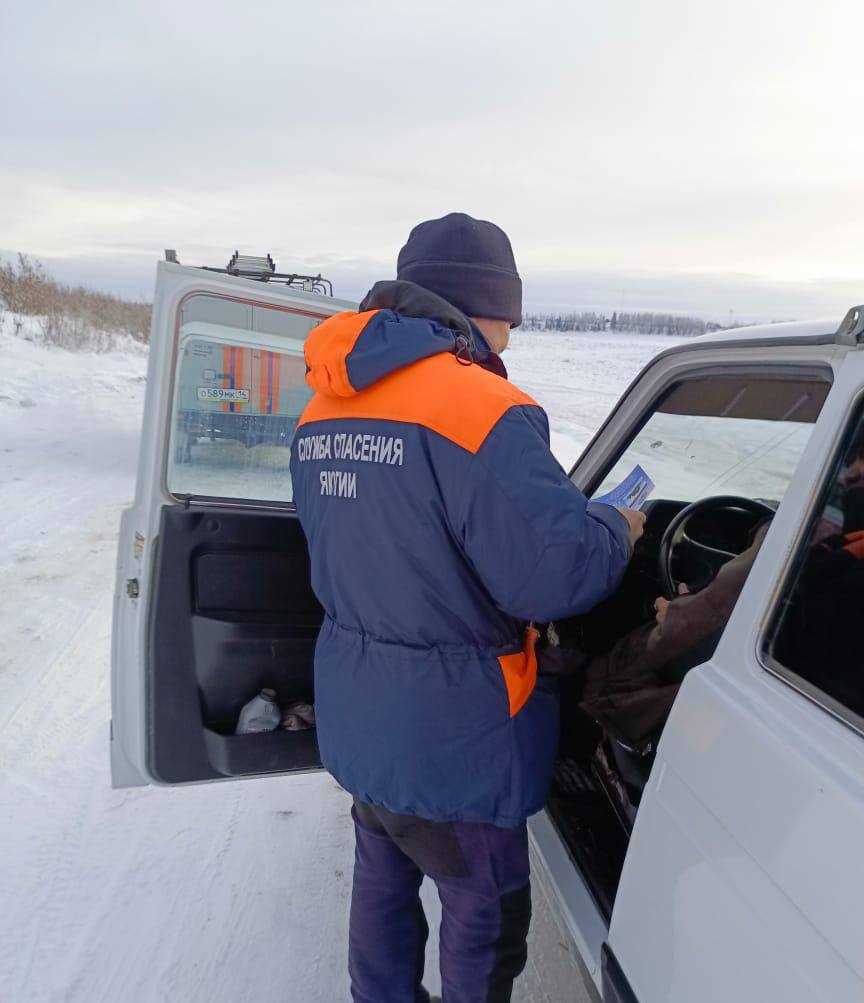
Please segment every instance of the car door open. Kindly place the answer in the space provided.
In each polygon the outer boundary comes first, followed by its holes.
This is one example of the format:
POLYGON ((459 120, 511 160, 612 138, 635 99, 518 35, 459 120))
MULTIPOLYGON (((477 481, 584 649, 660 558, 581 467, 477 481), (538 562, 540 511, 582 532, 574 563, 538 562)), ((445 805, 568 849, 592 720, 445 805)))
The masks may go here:
POLYGON ((321 767, 314 728, 239 735, 234 732, 241 708, 264 688, 275 690, 278 704, 313 702, 312 655, 323 612, 312 591, 305 539, 293 508, 288 460, 296 424, 309 396, 302 353, 305 337, 324 318, 354 305, 270 281, 266 283, 163 262, 157 274, 143 431, 134 506, 122 514, 112 648, 112 777, 115 787, 152 782, 170 784, 309 770, 321 767))
POLYGON ((833 344, 809 348, 775 339, 768 345, 754 338, 752 342, 696 340, 657 356, 632 385, 572 471, 573 480, 590 498, 606 493, 641 466, 655 485, 645 506, 647 525, 618 591, 588 613, 556 622, 547 638, 574 674, 562 679, 562 725, 558 761, 546 812, 529 823, 535 848, 547 870, 565 922, 591 972, 600 983, 604 946, 616 914, 620 883, 641 837, 636 814, 652 775, 670 707, 673 721, 681 677, 710 659, 726 622, 688 623, 693 643, 664 650, 653 633, 657 597, 675 595, 668 582, 686 582, 695 592, 710 585, 722 564, 753 552, 757 532, 771 520, 797 470, 832 384, 833 344), (689 512, 682 533, 674 529, 689 512))

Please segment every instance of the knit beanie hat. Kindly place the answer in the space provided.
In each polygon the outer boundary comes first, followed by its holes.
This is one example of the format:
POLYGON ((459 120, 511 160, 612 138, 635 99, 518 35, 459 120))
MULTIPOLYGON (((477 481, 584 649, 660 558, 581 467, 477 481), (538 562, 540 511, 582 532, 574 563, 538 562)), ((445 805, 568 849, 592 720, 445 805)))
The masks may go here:
POLYGON ((507 320, 513 328, 521 323, 522 287, 509 239, 502 229, 490 222, 475 219, 463 213, 451 213, 441 218, 422 222, 413 228, 406 243, 399 253, 397 265, 397 279, 411 281, 437 294, 469 317, 483 317, 507 320))

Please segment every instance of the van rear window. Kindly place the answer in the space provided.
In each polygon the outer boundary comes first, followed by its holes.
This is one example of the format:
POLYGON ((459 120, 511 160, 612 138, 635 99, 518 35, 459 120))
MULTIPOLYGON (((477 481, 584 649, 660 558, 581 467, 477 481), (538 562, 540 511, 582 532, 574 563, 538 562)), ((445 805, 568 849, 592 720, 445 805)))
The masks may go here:
POLYGON ((305 381, 304 340, 320 318, 200 295, 188 303, 181 318, 173 399, 171 435, 166 484, 172 495, 291 503, 293 496, 289 468, 292 442, 300 416, 312 394, 305 381))

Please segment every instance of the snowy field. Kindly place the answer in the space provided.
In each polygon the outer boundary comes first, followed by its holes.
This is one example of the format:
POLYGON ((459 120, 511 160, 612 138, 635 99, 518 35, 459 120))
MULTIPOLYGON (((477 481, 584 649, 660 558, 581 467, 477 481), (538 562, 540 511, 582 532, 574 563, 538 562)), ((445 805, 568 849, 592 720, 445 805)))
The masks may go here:
MULTIPOLYGON (((146 368, 145 354, 76 355, 40 347, 0 331, 0 507, 3 529, 0 559, 0 999, 14 1003, 68 1001, 90 1003, 218 1003, 257 999, 338 1003, 348 999, 345 957, 353 843, 346 795, 324 774, 170 789, 111 790, 108 767, 110 620, 119 511, 131 502, 146 368)), ((641 336, 517 334, 506 359, 513 380, 548 408, 558 457, 568 467, 637 371, 673 339, 641 336)), ((559 1003, 587 999, 566 947, 538 900, 528 969, 517 985, 513 1001, 559 1003)), ((428 953, 427 986, 439 989, 433 924, 439 912, 433 889, 423 891, 433 930, 428 953)))

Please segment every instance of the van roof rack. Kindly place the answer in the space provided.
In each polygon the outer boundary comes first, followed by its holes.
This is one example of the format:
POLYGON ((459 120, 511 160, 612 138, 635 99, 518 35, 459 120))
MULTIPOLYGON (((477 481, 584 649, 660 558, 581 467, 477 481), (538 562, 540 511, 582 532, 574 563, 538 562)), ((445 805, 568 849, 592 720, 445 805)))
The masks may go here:
MULTIPOLYGON (((309 275, 297 273, 280 273, 276 271, 276 265, 270 254, 262 257, 242 254, 237 249, 224 268, 209 266, 199 266, 204 270, 246 278, 264 282, 275 282, 307 292, 333 296, 332 282, 321 275, 309 275)), ((175 249, 166 249, 165 254, 166 261, 180 264, 175 249)))
POLYGON ((835 334, 835 339, 838 343, 856 345, 864 343, 864 304, 850 308, 835 334))

